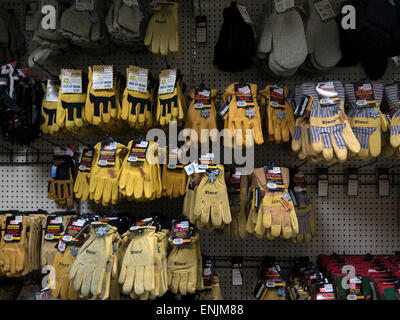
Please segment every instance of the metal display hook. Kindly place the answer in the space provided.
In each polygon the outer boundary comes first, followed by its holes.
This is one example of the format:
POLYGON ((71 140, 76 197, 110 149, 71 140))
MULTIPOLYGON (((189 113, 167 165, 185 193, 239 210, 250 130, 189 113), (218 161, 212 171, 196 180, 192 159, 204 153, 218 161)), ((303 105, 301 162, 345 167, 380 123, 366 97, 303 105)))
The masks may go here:
POLYGON ((39 140, 40 139, 46 142, 47 142, 47 143, 60 148, 61 150, 66 151, 67 149, 51 141, 46 139, 41 136, 39 136, 39 140))
POLYGON ((35 57, 32 57, 32 60, 34 63, 35 64, 43 70, 48 74, 55 80, 58 80, 58 77, 50 72, 50 71, 40 64, 35 60, 35 57))
POLYGON ((359 170, 366 167, 371 165, 375 163, 377 163, 378 159, 379 158, 375 158, 375 160, 368 163, 357 168, 359 170))
POLYGON ((81 140, 76 137, 76 134, 71 134, 71 137, 78 142, 84 145, 85 146, 86 146, 92 150, 95 148, 93 146, 88 144, 81 140))

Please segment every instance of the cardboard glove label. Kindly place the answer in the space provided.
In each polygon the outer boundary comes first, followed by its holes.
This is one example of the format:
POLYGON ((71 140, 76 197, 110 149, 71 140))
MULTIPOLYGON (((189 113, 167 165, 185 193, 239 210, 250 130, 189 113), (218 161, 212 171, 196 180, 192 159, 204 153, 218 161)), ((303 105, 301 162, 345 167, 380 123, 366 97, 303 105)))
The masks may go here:
POLYGON ((17 242, 21 240, 22 224, 22 216, 10 216, 6 218, 6 227, 4 236, 4 240, 8 242, 17 242))
POLYGON ((48 216, 47 219, 45 229, 44 239, 48 241, 50 241, 59 240, 63 231, 63 217, 61 216, 48 216))
POLYGON ((103 167, 114 167, 116 162, 117 143, 107 143, 103 142, 101 145, 100 153, 99 155, 98 166, 103 167))

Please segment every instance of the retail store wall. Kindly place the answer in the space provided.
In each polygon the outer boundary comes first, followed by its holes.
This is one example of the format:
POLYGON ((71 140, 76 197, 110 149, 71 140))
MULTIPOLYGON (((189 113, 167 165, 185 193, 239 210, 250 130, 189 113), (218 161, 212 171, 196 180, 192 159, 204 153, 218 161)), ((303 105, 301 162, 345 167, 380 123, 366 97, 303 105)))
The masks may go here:
MULTIPOLYGON (((373 253, 395 253, 400 242, 400 227, 397 223, 398 201, 400 190, 400 177, 396 178, 390 188, 390 197, 378 197, 376 176, 361 176, 358 197, 347 197, 347 185, 330 185, 327 198, 318 197, 316 172, 319 165, 306 164, 302 167, 308 184, 316 218, 316 236, 308 244, 294 244, 286 240, 278 239, 271 241, 250 236, 246 239, 236 241, 213 233, 201 232, 201 246, 204 254, 222 256, 263 256, 267 254, 279 257, 296 256, 310 256, 315 261, 317 254, 329 254, 333 252, 350 254, 373 253)), ((200 73, 203 73, 203 80, 209 86, 222 91, 231 83, 241 78, 258 84, 261 88, 270 82, 257 64, 244 72, 228 73, 217 70, 212 64, 214 48, 223 21, 222 12, 230 1, 201 0, 202 14, 207 16, 208 22, 207 44, 199 44, 193 49, 194 20, 189 1, 182 1, 180 5, 180 35, 181 55, 179 59, 169 63, 174 67, 179 67, 184 75, 187 86, 200 85, 200 73)), ((4 164, 0 165, 0 200, 2 209, 28 210, 42 208, 50 212, 60 210, 55 203, 47 198, 47 185, 50 169, 51 155, 42 155, 41 160, 50 164, 21 166, 4 164)), ((99 57, 87 55, 58 57, 49 61, 45 66, 56 75, 62 67, 73 67, 85 70, 89 64, 114 64, 117 69, 121 71, 136 60, 138 65, 151 69, 154 74, 165 68, 165 60, 158 60, 151 54, 129 54, 121 52, 99 57)), ((132 203, 104 208, 91 202, 82 203, 75 208, 80 212, 102 212, 111 215, 123 211, 139 217, 148 216, 157 211, 160 215, 172 217, 181 212, 183 199, 173 200, 162 199, 149 203, 132 203)), ((244 268, 243 286, 235 287, 231 285, 232 271, 227 260, 217 271, 220 275, 222 294, 225 299, 251 299, 256 280, 256 268, 244 268)), ((269 146, 263 145, 256 148, 255 159, 255 167, 262 166, 271 161, 281 166, 292 167, 303 163, 289 155, 282 146, 269 146)), ((347 83, 366 78, 364 71, 360 67, 343 69, 335 68, 327 77, 347 83)), ((363 162, 349 159, 345 164, 339 164, 328 170, 339 175, 329 177, 331 183, 344 183, 346 168, 356 168, 362 166, 363 162)), ((257 23, 262 14, 262 0, 242 0, 252 20, 257 23)), ((0 2, 3 7, 14 9, 24 30, 25 3, 21 1, 0 2)), ((397 164, 398 160, 380 158, 377 162, 359 171, 372 173, 381 167, 386 168, 397 164)), ((392 64, 381 81, 388 84, 398 77, 399 69, 392 64)), ((284 82, 291 88, 310 79, 300 75, 295 75, 284 82)), ((46 142, 38 140, 33 146, 44 152, 52 153, 54 146, 46 142)), ((80 146, 75 140, 59 140, 48 138, 49 140, 62 145, 74 144, 80 146)), ((94 144, 105 136, 81 138, 87 143, 94 144)), ((115 137, 120 142, 125 144, 134 137, 128 136, 115 137)), ((31 74, 43 77, 47 76, 41 69, 35 68, 31 74)), ((27 33, 28 53, 35 45, 30 42, 32 34, 27 33)), ((7 162, 9 158, 0 152, 0 162, 7 162)), ((400 172, 400 168, 391 170, 391 173, 400 172)), ((21 161, 25 161, 25 157, 21 157, 21 161)))

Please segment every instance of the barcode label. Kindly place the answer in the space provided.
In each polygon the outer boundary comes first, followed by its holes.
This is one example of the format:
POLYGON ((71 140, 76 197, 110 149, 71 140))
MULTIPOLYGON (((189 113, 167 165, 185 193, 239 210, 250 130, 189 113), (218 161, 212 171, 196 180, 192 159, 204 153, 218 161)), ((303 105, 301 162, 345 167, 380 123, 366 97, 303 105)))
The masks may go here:
POLYGON ((167 70, 161 72, 159 80, 159 88, 158 93, 161 94, 166 94, 171 93, 174 91, 176 79, 176 70, 167 70))

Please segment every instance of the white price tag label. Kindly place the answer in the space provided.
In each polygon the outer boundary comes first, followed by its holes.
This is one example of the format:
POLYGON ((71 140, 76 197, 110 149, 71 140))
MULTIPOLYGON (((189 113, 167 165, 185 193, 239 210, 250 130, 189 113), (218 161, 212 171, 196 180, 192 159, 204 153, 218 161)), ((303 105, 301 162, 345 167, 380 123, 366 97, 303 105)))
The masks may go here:
POLYGON ((204 108, 204 104, 202 103, 195 103, 195 109, 203 109, 204 108))
POLYGON ((209 268, 204 268, 203 272, 203 276, 206 276, 211 275, 211 268, 207 267, 209 268))
POLYGON ((99 166, 104 166, 102 167, 107 166, 107 161, 105 160, 99 160, 98 163, 99 166))
POLYGON ((389 180, 379 180, 379 196, 389 196, 389 180))
POLYGON ((22 222, 23 218, 22 216, 15 216, 15 221, 19 223, 22 222))
POLYGON ((58 89, 55 84, 54 81, 50 80, 47 80, 46 99, 44 99, 48 102, 58 102, 59 98, 58 89))
POLYGON ((145 93, 147 92, 148 76, 148 70, 146 69, 134 67, 130 67, 128 70, 127 86, 128 90, 130 90, 145 93))
POLYGON ((82 92, 82 78, 81 71, 79 70, 62 70, 61 77, 62 77, 61 82, 61 87, 62 93, 67 94, 81 94, 82 92))
POLYGON ((158 93, 161 94, 166 94, 171 93, 174 91, 176 80, 176 70, 174 69, 172 70, 165 70, 161 72, 159 80, 159 86, 158 93))
POLYGON ((179 245, 183 244, 183 239, 181 238, 176 238, 176 240, 175 238, 173 242, 174 244, 175 245, 179 245))
POLYGON ((353 294, 351 294, 347 296, 347 300, 351 300, 352 301, 357 300, 357 295, 353 294))
POLYGON ((72 236, 68 235, 66 235, 63 237, 63 241, 66 242, 71 242, 72 240, 72 236))
POLYGON ((60 239, 58 243, 57 249, 61 252, 64 252, 66 248, 66 246, 65 242, 64 242, 60 239))
POLYGON ((233 269, 232 270, 232 285, 235 286, 242 286, 243 282, 242 276, 240 270, 240 269, 235 268, 233 269))
POLYGON ((7 234, 4 236, 4 240, 7 241, 13 241, 13 235, 9 234, 7 234))
POLYGON ((182 221, 178 226, 178 227, 183 228, 189 228, 189 222, 187 221, 182 221))
POLYGON ((281 174, 281 168, 279 167, 273 167, 273 173, 276 174, 281 174))
POLYGON ((348 183, 348 196, 357 196, 358 194, 358 188, 359 184, 358 180, 349 180, 348 183))
POLYGON ((246 107, 247 105, 246 101, 240 100, 238 101, 237 102, 237 107, 246 107))
POLYGON ((267 281, 266 283, 266 287, 269 288, 274 288, 276 285, 274 281, 267 281))
POLYGON ((324 292, 332 292, 334 291, 333 288, 332 284, 325 284, 324 287, 324 292))
POLYGON ((54 235, 49 233, 46 233, 45 236, 45 240, 54 240, 54 235))
POLYGON ((109 90, 113 89, 114 84, 113 81, 113 68, 110 66, 104 66, 106 67, 94 68, 93 67, 92 84, 92 88, 95 90, 109 90))
POLYGON ((252 24, 252 21, 249 15, 245 6, 239 5, 237 6, 240 13, 242 17, 247 24, 252 24))
POLYGON ((63 220, 61 216, 56 216, 52 221, 51 219, 51 223, 56 224, 60 224, 64 221, 63 220))
POLYGON ((267 188, 270 189, 276 189, 277 187, 276 183, 270 182, 267 183, 267 188))
POLYGON ((314 2, 314 5, 318 12, 321 18, 324 22, 330 19, 332 19, 336 17, 336 14, 329 0, 322 0, 320 1, 314 2))
POLYGON ((295 5, 294 0, 274 0, 275 4, 276 11, 277 13, 281 13, 289 9, 294 7, 295 5))
POLYGON ((327 180, 323 180, 318 182, 318 196, 321 197, 327 197, 328 195, 328 182, 327 180))
POLYGON ((76 0, 75 5, 76 10, 81 11, 93 11, 94 9, 94 0, 76 0))
POLYGON ((133 226, 130 228, 131 231, 135 231, 139 229, 139 226, 133 226))
POLYGON ((195 174, 195 166, 192 162, 192 164, 190 164, 184 167, 185 170, 187 175, 188 175, 188 176, 193 174, 194 172, 195 174))
POLYGON ((77 226, 81 227, 85 224, 86 220, 84 219, 79 219, 75 221, 74 225, 77 226))

